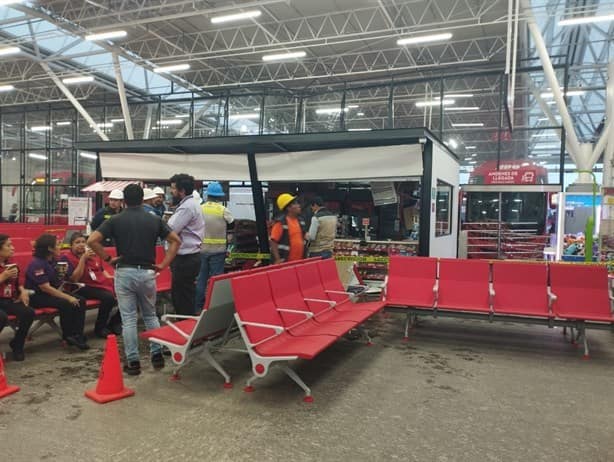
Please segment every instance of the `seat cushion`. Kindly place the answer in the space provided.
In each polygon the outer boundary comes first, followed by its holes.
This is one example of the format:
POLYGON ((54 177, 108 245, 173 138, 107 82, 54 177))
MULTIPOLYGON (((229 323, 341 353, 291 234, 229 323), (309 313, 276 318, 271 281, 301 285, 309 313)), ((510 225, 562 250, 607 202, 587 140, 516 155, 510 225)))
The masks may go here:
POLYGON ((356 323, 352 321, 334 322, 322 323, 316 322, 312 319, 289 329, 287 332, 294 336, 315 335, 330 335, 338 338, 346 334, 350 330, 355 327, 356 323))
POLYGON ((321 335, 305 336, 296 337, 285 333, 283 333, 255 347, 254 350, 260 355, 265 357, 286 356, 295 356, 304 359, 311 359, 337 340, 334 336, 321 335))
MULTIPOLYGON (((167 325, 144 332, 140 334, 141 338, 150 339, 158 339, 177 345, 184 345, 187 343, 187 339, 181 335, 174 329, 167 325)), ((189 336, 196 325, 197 321, 192 319, 186 319, 173 324, 178 328, 189 336)))

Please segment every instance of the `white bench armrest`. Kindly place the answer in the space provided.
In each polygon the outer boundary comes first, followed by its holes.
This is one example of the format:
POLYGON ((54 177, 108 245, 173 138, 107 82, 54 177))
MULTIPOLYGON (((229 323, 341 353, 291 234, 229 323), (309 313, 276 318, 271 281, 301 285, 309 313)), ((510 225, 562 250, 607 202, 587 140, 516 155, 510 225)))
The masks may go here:
POLYGON ((314 314, 312 312, 308 311, 294 309, 278 308, 277 309, 278 312, 282 312, 296 314, 301 314, 309 318, 313 317, 314 314))
POLYGON ((262 323, 258 323, 245 321, 241 321, 241 324, 245 326, 257 327, 270 329, 275 331, 276 334, 280 334, 284 332, 285 331, 284 327, 276 325, 262 323))
POLYGON ((335 306, 336 306, 337 303, 333 301, 329 300, 325 300, 309 298, 304 298, 305 301, 310 302, 325 304, 329 305, 331 308, 335 306))

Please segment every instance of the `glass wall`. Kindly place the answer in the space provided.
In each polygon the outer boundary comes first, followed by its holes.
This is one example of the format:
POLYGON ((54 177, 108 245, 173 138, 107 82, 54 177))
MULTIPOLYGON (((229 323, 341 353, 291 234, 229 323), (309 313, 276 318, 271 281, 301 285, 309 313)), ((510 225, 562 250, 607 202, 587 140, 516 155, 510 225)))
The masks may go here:
MULTIPOLYGON (((389 129, 426 127, 458 156, 461 164, 461 183, 485 183, 489 177, 504 178, 507 170, 534 170, 534 182, 556 184, 561 183, 561 125, 556 108, 544 87, 543 73, 532 69, 517 74, 513 115, 505 104, 509 87, 506 78, 498 72, 446 76, 428 79, 399 80, 365 84, 359 82, 335 83, 324 91, 310 89, 293 91, 269 88, 256 93, 238 89, 217 95, 188 93, 129 100, 129 110, 135 140, 349 131, 367 131, 389 129)), ((0 107, 0 171, 3 185, 0 215, 6 221, 17 203, 20 220, 43 212, 43 220, 50 220, 53 213, 63 208, 54 203, 67 194, 80 194, 80 188, 94 181, 96 161, 93 153, 78 152, 75 148, 76 142, 101 140, 97 129, 111 140, 127 140, 126 121, 118 99, 105 103, 89 101, 82 103, 96 126, 88 122, 69 104, 56 104, 52 107, 0 107)), ((579 104, 585 98, 603 98, 603 89, 594 88, 581 94, 568 93, 572 104, 579 104)), ((563 168, 563 183, 572 177, 575 166, 567 160, 563 168)), ((588 114, 595 120, 601 120, 602 114, 588 114)), ((557 72, 562 80, 564 75, 559 65, 557 72)))

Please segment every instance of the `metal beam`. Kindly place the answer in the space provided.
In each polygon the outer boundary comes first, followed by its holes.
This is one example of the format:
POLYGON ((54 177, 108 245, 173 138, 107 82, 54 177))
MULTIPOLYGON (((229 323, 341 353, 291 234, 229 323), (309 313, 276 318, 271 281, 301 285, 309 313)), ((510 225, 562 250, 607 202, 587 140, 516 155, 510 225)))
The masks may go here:
POLYGON ((127 136, 129 140, 133 140, 134 136, 132 126, 132 122, 129 108, 127 100, 126 93, 119 60, 117 53, 112 53, 113 64, 122 111, 127 136))
POLYGON ((47 72, 49 76, 75 108, 94 130, 103 141, 109 141, 108 137, 100 128, 85 109, 62 82, 54 73, 50 68, 48 64, 44 62, 40 62, 41 67, 47 72))

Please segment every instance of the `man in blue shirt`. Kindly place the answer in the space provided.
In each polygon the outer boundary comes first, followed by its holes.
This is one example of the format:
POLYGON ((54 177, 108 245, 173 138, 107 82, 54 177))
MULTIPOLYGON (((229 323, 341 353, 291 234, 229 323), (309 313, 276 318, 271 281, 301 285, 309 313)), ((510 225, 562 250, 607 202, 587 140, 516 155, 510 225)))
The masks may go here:
POLYGON ((176 313, 183 315, 194 315, 196 283, 200 268, 200 251, 205 229, 204 217, 199 204, 192 195, 194 188, 194 178, 186 174, 176 174, 170 180, 173 203, 177 205, 174 214, 170 217, 168 224, 172 230, 178 234, 182 242, 177 255, 171 265, 172 278, 171 297, 176 313))

